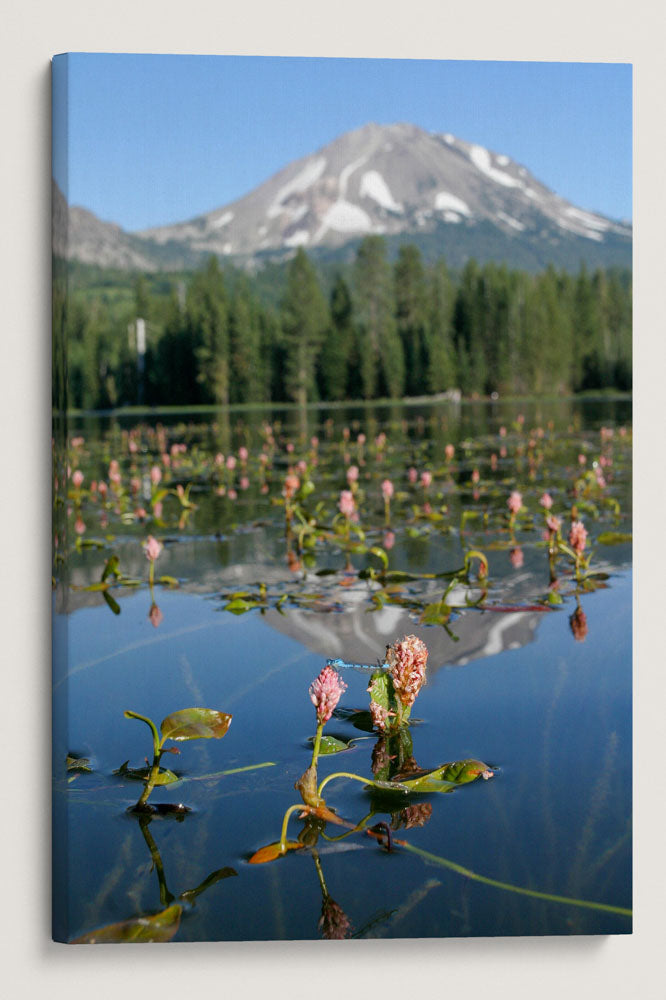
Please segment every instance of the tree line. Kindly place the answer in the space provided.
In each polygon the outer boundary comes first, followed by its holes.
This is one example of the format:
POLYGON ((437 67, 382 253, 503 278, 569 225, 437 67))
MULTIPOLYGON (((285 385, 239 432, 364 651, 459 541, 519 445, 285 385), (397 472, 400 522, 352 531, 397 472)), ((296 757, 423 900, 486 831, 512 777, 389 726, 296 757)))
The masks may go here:
POLYGON ((631 276, 629 271, 580 269, 575 275, 549 267, 537 276, 499 264, 469 261, 457 275, 450 272, 443 259, 427 267, 415 245, 404 245, 391 263, 382 237, 369 236, 360 244, 352 263, 332 276, 327 288, 313 260, 300 248, 285 269, 278 305, 265 301, 258 278, 224 268, 215 257, 186 279, 174 280, 166 293, 155 294, 144 277, 137 277, 130 302, 112 309, 104 299, 71 291, 58 310, 66 345, 68 406, 95 409, 143 402, 149 405, 231 404, 249 402, 396 398, 429 395, 457 387, 464 396, 570 393, 588 389, 631 388, 631 276), (137 365, 136 317, 146 321, 147 345, 143 369, 137 365))

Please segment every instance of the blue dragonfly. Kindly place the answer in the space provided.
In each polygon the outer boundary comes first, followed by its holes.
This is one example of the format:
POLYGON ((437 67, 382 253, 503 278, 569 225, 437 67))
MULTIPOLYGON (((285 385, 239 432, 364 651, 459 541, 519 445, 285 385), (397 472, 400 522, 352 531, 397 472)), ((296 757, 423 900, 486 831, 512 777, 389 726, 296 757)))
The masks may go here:
POLYGON ((378 662, 374 665, 351 662, 346 661, 340 658, 328 658, 326 662, 326 666, 331 666, 337 670, 344 669, 352 669, 364 672, 373 672, 379 670, 384 670, 388 671, 390 669, 388 663, 384 662, 378 662))

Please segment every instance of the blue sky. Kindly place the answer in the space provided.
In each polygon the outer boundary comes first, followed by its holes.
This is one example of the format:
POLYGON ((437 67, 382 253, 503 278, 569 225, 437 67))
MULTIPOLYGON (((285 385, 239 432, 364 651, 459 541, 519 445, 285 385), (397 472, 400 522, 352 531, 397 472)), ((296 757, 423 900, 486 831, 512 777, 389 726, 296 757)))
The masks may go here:
POLYGON ((525 165, 543 183, 578 206, 620 219, 632 218, 632 70, 629 64, 552 63, 250 57, 80 54, 68 55, 69 163, 58 153, 54 167, 57 182, 68 191, 70 201, 130 230, 184 220, 219 207, 251 190, 287 163, 308 154, 343 133, 372 121, 380 123, 410 122, 434 132, 446 132, 504 154, 525 165))

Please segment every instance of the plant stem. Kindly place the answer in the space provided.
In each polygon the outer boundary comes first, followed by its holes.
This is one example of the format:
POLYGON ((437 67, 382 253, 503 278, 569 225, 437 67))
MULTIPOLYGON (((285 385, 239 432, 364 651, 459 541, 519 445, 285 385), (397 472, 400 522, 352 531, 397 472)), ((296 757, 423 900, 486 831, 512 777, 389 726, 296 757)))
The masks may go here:
POLYGON ((293 812, 304 809, 302 804, 296 804, 289 807, 285 813, 283 821, 280 839, 280 851, 282 854, 286 853, 286 837, 289 818, 293 812))
POLYGON ((422 857, 429 862, 439 865, 472 880, 507 891, 537 899, 606 912, 622 916, 632 916, 632 910, 626 908, 574 898, 565 897, 524 888, 483 876, 454 862, 412 845, 401 840, 401 847, 422 857))
POLYGON ((147 724, 151 730, 153 738, 153 751, 155 757, 161 752, 161 740, 157 728, 151 719, 143 716, 138 713, 127 710, 124 713, 125 717, 130 718, 137 719, 147 724))
POLYGON ((316 767, 320 750, 320 747, 324 724, 323 722, 318 723, 314 742, 312 759, 311 763, 311 767, 316 767))
POLYGON ((324 778, 318 788, 317 793, 321 798, 321 791, 327 783, 335 778, 344 777, 357 781, 365 785, 372 784, 372 781, 355 774, 347 772, 336 772, 324 778))

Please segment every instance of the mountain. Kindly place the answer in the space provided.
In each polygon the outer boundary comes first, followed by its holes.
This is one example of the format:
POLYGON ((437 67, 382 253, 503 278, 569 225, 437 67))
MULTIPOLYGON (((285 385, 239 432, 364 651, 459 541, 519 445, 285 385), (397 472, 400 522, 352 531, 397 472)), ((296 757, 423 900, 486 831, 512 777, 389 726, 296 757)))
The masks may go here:
POLYGON ((92 263, 150 269, 190 266, 211 253, 243 263, 289 255, 301 246, 318 256, 349 256, 364 235, 383 235, 393 250, 398 243, 416 242, 429 260, 443 255, 454 268, 473 255, 482 263, 490 258, 530 270, 539 270, 549 262, 576 270, 583 260, 590 266, 631 266, 632 227, 570 204, 536 179, 526 168, 505 156, 445 134, 432 134, 411 124, 369 125, 345 134, 309 156, 293 162, 246 195, 192 220, 129 234, 81 209, 71 209, 69 236, 70 256, 92 263))

